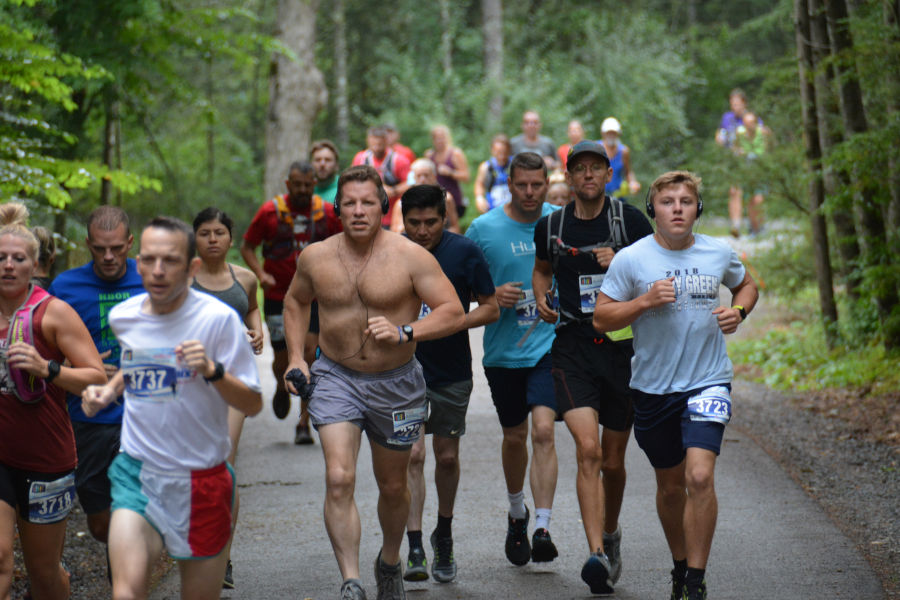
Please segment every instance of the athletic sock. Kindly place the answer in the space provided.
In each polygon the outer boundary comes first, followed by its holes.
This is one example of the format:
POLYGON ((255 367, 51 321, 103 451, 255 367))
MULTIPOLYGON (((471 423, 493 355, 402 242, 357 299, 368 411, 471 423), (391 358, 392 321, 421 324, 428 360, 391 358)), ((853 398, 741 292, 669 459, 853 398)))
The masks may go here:
POLYGON ((687 567, 686 573, 685 582, 689 589, 695 589, 699 587, 703 581, 705 574, 705 569, 699 569, 687 567))
POLYGON ((675 560, 673 556, 674 571, 673 576, 678 580, 684 581, 687 570, 687 559, 675 560))
POLYGON ((535 511, 536 518, 535 523, 535 529, 541 529, 541 528, 549 530, 549 526, 551 518, 552 512, 552 508, 536 508, 535 511))
POLYGON ((421 530, 417 531, 407 531, 408 542, 410 549, 415 548, 423 548, 422 537, 422 531, 421 530))
POLYGON ((514 494, 508 493, 508 498, 510 506, 509 511, 509 515, 514 519, 524 519, 526 515, 526 509, 524 501, 525 496, 524 494, 524 490, 514 494))
POLYGON ((437 524, 435 531, 438 537, 452 537, 452 516, 448 517, 444 517, 439 514, 438 513, 437 524))

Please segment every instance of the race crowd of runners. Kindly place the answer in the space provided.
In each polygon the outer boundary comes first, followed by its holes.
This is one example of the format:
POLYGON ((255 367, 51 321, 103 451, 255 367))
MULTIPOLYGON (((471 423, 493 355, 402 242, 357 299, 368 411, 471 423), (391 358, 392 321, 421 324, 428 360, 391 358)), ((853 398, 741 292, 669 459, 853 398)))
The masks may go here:
MULTIPOLYGON (((53 236, 27 227, 27 208, 16 203, 0 204, 0 438, 0 600, 10 599, 17 533, 33 599, 68 599, 71 579, 61 561, 67 517, 75 501, 81 502, 91 536, 105 544, 113 599, 147 598, 152 571, 164 550, 179 564, 183 599, 219 598, 222 589, 236 587, 229 553, 239 505, 234 467, 244 418, 264 408, 255 355, 270 343, 277 386, 270 406, 284 420, 298 397, 294 443, 321 445, 325 463, 324 522, 341 576, 334 589, 342 600, 365 599, 359 556, 362 523, 378 519, 383 543, 374 561, 377 600, 405 599, 404 581, 451 582, 458 577, 452 527, 473 371, 468 329, 485 327, 483 367, 502 432, 498 451, 508 497, 504 554, 513 565, 553 561, 558 555, 550 524, 557 481, 555 422, 563 421, 575 443, 577 470, 575 490, 582 516, 586 545, 580 576, 593 594, 611 595, 623 569, 621 547, 629 541, 618 522, 626 484, 625 455, 631 431, 655 471, 657 512, 672 556, 671 600, 707 598, 705 571, 716 523, 715 466, 731 411, 732 370, 723 335, 733 333, 757 303, 757 285, 728 244, 692 230, 703 211, 701 179, 689 171, 669 171, 654 179, 639 209, 621 199, 640 191, 619 121, 607 118, 599 141, 588 140, 579 121, 568 123, 568 143, 558 146, 542 134, 539 113, 526 111, 518 137, 494 136, 489 158, 477 167, 471 205, 462 191, 471 174, 466 157, 444 125, 432 129, 432 147, 420 158, 401 143, 392 124, 368 129, 366 146, 342 172, 337 147, 327 139, 313 142, 309 158, 286 166, 286 192, 262 204, 238 241, 229 215, 212 206, 199 212, 191 224, 160 215, 136 232, 123 209, 101 205, 85 223, 91 261, 49 279, 53 236), (365 431, 379 493, 377 515, 359 515, 354 498, 358 454, 365 431), (422 515, 432 475, 424 471, 430 433, 438 514, 422 515), (237 241, 246 267, 227 262, 228 249, 237 241), (480 213, 462 234, 459 220, 468 211, 480 213)), ((719 133, 722 144, 751 148, 758 123, 743 104, 743 134, 719 133)))

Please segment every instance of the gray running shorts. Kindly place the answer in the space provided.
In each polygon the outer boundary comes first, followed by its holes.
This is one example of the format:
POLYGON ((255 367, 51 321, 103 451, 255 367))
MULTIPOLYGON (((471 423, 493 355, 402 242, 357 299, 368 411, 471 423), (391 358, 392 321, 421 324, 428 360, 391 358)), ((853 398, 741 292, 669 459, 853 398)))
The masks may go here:
POLYGON ((309 413, 313 424, 318 430, 319 426, 342 422, 350 422, 363 429, 372 441, 389 449, 408 450, 419 437, 425 417, 425 383, 422 368, 415 358, 395 369, 374 373, 367 373, 349 369, 331 360, 323 354, 312 364, 311 373, 313 389, 309 406, 309 413))
POLYGON ((425 426, 425 433, 450 438, 458 438, 465 434, 466 426, 466 414, 474 382, 470 379, 438 387, 427 387, 426 396, 428 408, 428 416, 425 426))

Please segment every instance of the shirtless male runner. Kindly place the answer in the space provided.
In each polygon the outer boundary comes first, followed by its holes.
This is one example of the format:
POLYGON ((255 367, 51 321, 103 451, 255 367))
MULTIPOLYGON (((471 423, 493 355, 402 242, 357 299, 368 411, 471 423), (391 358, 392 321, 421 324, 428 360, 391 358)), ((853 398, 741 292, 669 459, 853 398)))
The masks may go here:
POLYGON ((400 549, 410 504, 407 475, 411 447, 418 438, 425 414, 425 384, 421 367, 414 357, 416 341, 445 337, 464 326, 465 314, 453 287, 430 252, 414 242, 381 228, 381 217, 388 212, 388 199, 378 172, 367 164, 348 168, 339 178, 335 206, 345 231, 304 249, 284 303, 285 329, 289 358, 286 380, 290 390, 300 393, 290 378, 298 368, 311 383, 310 417, 319 434, 326 465, 325 523, 342 576, 341 598, 366 599, 359 572, 360 517, 354 500, 357 458, 364 429, 369 439, 375 478, 379 488, 378 514, 383 536, 382 548, 374 562, 379 600, 405 599, 400 561, 400 549), (304 339, 309 320, 310 304, 315 297, 319 305, 321 357, 313 364, 312 373, 304 359, 304 339), (433 312, 417 321, 423 301, 433 312))

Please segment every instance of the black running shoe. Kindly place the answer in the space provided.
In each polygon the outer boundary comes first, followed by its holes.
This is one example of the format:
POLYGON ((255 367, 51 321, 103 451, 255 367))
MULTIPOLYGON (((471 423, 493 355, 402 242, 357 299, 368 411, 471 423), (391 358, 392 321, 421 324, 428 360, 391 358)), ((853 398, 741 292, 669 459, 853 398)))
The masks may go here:
POLYGON ((284 419, 289 414, 291 403, 291 399, 289 393, 283 389, 277 389, 273 397, 272 402, 273 412, 278 419, 284 419))
POLYGON ((675 569, 671 570, 672 582, 672 589, 670 597, 670 600, 683 600, 686 592, 685 587, 685 582, 683 573, 680 577, 676 575, 675 569))
POLYGON ((508 515, 508 530, 505 545, 505 550, 506 556, 511 563, 517 566, 522 566, 528 563, 531 557, 531 550, 527 535, 527 531, 530 515, 527 506, 525 518, 519 519, 515 519, 508 515))
POLYGON ((703 579, 697 587, 690 587, 686 584, 684 585, 683 600, 707 600, 706 582, 703 579))
POLYGON ((531 560, 535 562, 549 562, 555 559, 558 555, 557 549, 552 541, 549 531, 545 528, 535 529, 532 539, 531 560))
POLYGON ((402 578, 407 581, 423 581, 428 579, 427 562, 425 551, 423 547, 411 547, 409 551, 408 558, 407 567, 402 578))
POLYGON ((452 536, 439 537, 435 530, 431 535, 430 539, 434 555, 431 571, 433 579, 441 583, 447 583, 452 581, 456 577, 457 571, 457 567, 453 553, 453 541, 452 536))
POLYGON ((226 569, 223 581, 222 589, 235 589, 233 577, 233 572, 232 561, 228 560, 226 569))
POLYGON ((299 421, 295 429, 294 445, 310 445, 315 443, 314 439, 312 436, 309 424, 301 425, 299 421))

